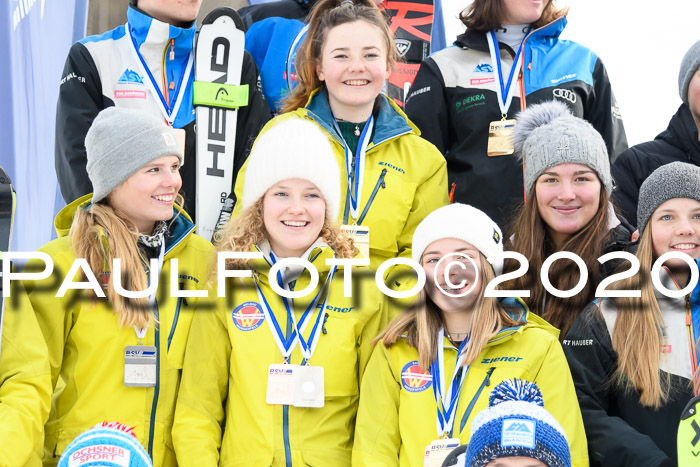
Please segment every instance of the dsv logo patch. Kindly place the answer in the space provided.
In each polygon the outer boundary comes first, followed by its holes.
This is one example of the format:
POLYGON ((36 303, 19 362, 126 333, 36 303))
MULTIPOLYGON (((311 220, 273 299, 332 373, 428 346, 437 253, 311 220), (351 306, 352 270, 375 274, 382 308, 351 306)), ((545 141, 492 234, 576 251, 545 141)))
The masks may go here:
POLYGON ((576 93, 568 89, 555 88, 553 91, 554 98, 555 97, 566 100, 574 104, 577 102, 577 97, 576 93))

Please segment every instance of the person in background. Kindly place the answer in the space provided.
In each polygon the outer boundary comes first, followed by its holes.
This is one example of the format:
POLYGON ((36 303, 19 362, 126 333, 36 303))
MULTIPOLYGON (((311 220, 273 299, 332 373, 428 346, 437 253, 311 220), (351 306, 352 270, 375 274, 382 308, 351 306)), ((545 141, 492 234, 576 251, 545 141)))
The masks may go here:
POLYGON ((351 239, 337 228, 336 219, 340 208, 339 169, 326 133, 308 119, 288 119, 260 135, 250 155, 242 198, 243 212, 222 230, 218 244, 219 253, 260 253, 258 259, 234 259, 227 261, 227 269, 252 270, 252 276, 230 281, 215 313, 198 313, 192 324, 183 369, 183 379, 178 398, 173 435, 179 465, 207 465, 294 466, 321 465, 330 467, 349 466, 359 394, 359 383, 373 348, 371 341, 388 320, 384 300, 365 266, 352 270, 352 295, 346 297, 343 284, 350 271, 330 265, 327 260, 352 258, 358 253, 351 239), (317 285, 311 285, 312 275, 297 263, 281 267, 277 274, 270 268, 288 258, 301 258, 317 271, 317 285), (282 298, 273 285, 297 294, 313 286, 312 291, 294 299, 282 298))
POLYGON ((636 145, 624 151, 612 165, 612 174, 617 186, 613 192, 613 198, 623 215, 631 222, 636 222, 637 205, 640 187, 649 174, 662 165, 677 161, 700 165, 700 145, 698 129, 700 125, 700 41, 697 41, 686 53, 682 60, 678 77, 679 94, 682 103, 670 121, 667 129, 658 135, 654 140, 636 145))
POLYGON ((488 406, 488 388, 512 377, 537 382, 550 411, 563 427, 571 443, 571 457, 575 466, 588 466, 586 438, 574 388, 556 329, 529 311, 522 300, 514 298, 499 299, 485 296, 487 285, 503 271, 501 229, 483 212, 471 206, 456 203, 436 210, 423 220, 413 235, 413 259, 425 268, 426 282, 415 304, 397 316, 376 339, 377 344, 362 380, 353 454, 353 466, 378 465, 423 466, 426 451, 430 451, 430 465, 440 465, 449 451, 438 447, 448 438, 448 444, 458 445, 467 443, 475 415, 488 406))
MULTIPOLYGON (((127 12, 128 23, 101 35, 87 37, 72 45, 67 58, 60 85, 56 119, 56 144, 55 157, 56 171, 63 198, 67 204, 94 190, 86 170, 85 136, 94 119, 101 110, 111 106, 141 110, 161 119, 173 128, 184 153, 184 164, 182 170, 184 208, 195 219, 196 171, 196 148, 195 115, 192 100, 192 90, 194 78, 193 55, 194 41, 197 30, 195 22, 202 0, 131 0, 127 12)), ((250 149, 253 141, 270 116, 260 88, 257 69, 250 55, 245 53, 242 67, 241 84, 249 86, 249 103, 238 110, 233 172, 233 182, 250 149)))
MULTIPOLYGON (((599 263, 598 258, 608 252, 626 250, 632 247, 631 236, 633 228, 622 218, 618 217, 610 201, 612 182, 608 154, 604 140, 591 124, 571 114, 567 106, 555 100, 530 107, 518 115, 514 138, 516 156, 522 161, 527 199, 517 212, 507 237, 510 244, 509 250, 523 254, 530 264, 525 274, 506 283, 506 287, 516 290, 530 290, 530 296, 522 298, 533 311, 561 330, 560 339, 564 336, 578 315, 594 297, 595 291, 601 280, 613 271, 619 260, 599 263), (585 284, 582 290, 572 297, 557 297, 546 289, 540 276, 545 261, 554 253, 569 252, 579 256, 586 267, 585 284)), ((579 266, 569 259, 559 259, 550 266, 548 275, 551 285, 561 291, 569 291, 577 285, 581 277, 579 266)), ((508 259, 505 270, 512 271, 518 268, 518 261, 508 259)))
POLYGON ((700 333, 700 310, 697 303, 698 285, 690 283, 691 271, 688 263, 678 258, 668 259, 659 265, 659 257, 674 251, 697 265, 700 257, 700 167, 683 162, 673 162, 656 169, 640 186, 637 221, 641 236, 636 254, 641 270, 633 276, 617 282, 613 288, 627 294, 625 298, 608 298, 591 303, 573 324, 564 341, 564 348, 576 386, 587 435, 592 466, 628 467, 643 465, 653 467, 678 465, 676 435, 681 414, 692 397, 700 393, 697 351, 700 333), (640 297, 629 296, 633 291, 641 291, 640 297), (651 283, 656 273, 659 285, 651 283))
MULTIPOLYGON (((86 136, 87 170, 94 191, 70 204, 57 215, 55 225, 59 237, 38 250, 51 256, 55 269, 49 278, 23 281, 48 349, 53 395, 50 415, 44 430, 44 465, 55 465, 68 445, 85 430, 103 421, 117 420, 129 426, 156 466, 175 466, 176 460, 170 436, 185 347, 192 318, 200 303, 195 294, 205 288, 208 265, 201 259, 212 256, 214 248, 211 243, 193 233, 196 227, 179 205, 181 181, 179 170, 183 155, 172 129, 160 118, 140 110, 109 107, 98 114, 86 136), (61 281, 83 282, 81 287, 61 288, 61 281), (125 291, 141 292, 138 297, 127 297, 125 291), (182 291, 179 297, 172 292, 174 287, 182 291)), ((29 262, 25 270, 44 269, 43 261, 29 262)))
POLYGON ((558 9, 553 0, 474 0, 459 16, 467 28, 465 33, 457 37, 454 45, 434 54, 423 62, 406 101, 406 113, 421 131, 421 135, 436 146, 447 160, 450 191, 453 201, 472 204, 481 209, 501 225, 507 225, 524 197, 521 163, 514 157, 510 138, 516 113, 535 103, 556 99, 566 104, 574 115, 589 121, 602 136, 611 160, 627 147, 624 128, 605 68, 597 55, 577 43, 558 39, 567 23, 566 9, 558 9))
MULTIPOLYGON (((297 69, 299 84, 286 102, 286 113, 270 121, 260 134, 289 119, 304 119, 312 121, 321 128, 330 140, 340 168, 341 209, 339 215, 343 228, 357 233, 354 237, 358 246, 362 243, 368 247, 363 256, 370 259, 372 269, 376 270, 385 260, 399 256, 410 259, 411 239, 414 229, 429 212, 448 203, 445 161, 433 145, 421 138, 418 131, 402 111, 381 92, 396 57, 392 35, 383 16, 372 0, 321 0, 314 6, 306 37, 297 56, 297 69)), ((236 197, 240 199, 246 170, 244 165, 240 173, 242 178, 236 186, 236 197)), ((234 218, 242 211, 238 202, 233 214, 234 218)), ((401 288, 412 279, 389 282, 400 282, 401 288)))

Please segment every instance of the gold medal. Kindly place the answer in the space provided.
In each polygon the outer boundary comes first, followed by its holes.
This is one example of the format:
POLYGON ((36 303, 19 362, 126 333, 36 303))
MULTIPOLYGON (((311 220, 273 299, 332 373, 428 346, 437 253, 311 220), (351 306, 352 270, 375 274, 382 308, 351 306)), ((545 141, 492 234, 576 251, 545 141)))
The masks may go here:
POLYGON ((494 121, 489 124, 489 132, 487 154, 490 157, 497 156, 510 155, 514 154, 513 137, 516 121, 513 119, 504 120, 494 121))
POLYGON ((369 227, 360 225, 343 225, 339 228, 353 240, 355 246, 363 257, 369 259, 369 248, 370 236, 369 227))

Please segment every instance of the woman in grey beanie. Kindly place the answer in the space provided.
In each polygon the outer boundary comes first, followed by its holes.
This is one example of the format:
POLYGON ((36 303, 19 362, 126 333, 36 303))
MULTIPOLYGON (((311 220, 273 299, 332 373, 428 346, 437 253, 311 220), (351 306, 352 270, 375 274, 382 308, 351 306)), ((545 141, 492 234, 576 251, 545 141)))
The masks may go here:
MULTIPOLYGON (((609 201, 612 184, 608 154, 603 138, 589 123, 571 114, 566 105, 555 100, 531 106, 518 115, 514 139, 515 152, 522 159, 526 202, 518 211, 510 230, 511 249, 524 255, 529 261, 529 269, 526 274, 506 284, 516 289, 527 289, 531 291, 530 298, 524 298, 532 311, 539 314, 562 331, 562 338, 578 315, 591 300, 600 279, 605 275, 597 259, 607 252, 628 248, 632 228, 617 217, 609 201), (574 297, 562 298, 548 293, 539 277, 544 261, 555 252, 571 252, 580 257, 586 265, 588 272, 584 289, 574 297)), ((573 289, 580 280, 579 266, 569 260, 557 260, 549 270, 549 278, 553 286, 562 291, 573 289)), ((515 270, 518 266, 511 264, 508 270, 515 270)))
POLYGON ((62 382, 53 397, 49 419, 45 426, 45 463, 55 463, 75 436, 100 422, 116 420, 133 428, 133 434, 148 452, 156 467, 176 465, 175 453, 163 440, 169 439, 185 344, 197 300, 192 293, 206 285, 208 262, 200 260, 213 254, 213 245, 193 233, 195 226, 184 211, 175 204, 181 184, 179 172, 183 156, 172 131, 161 119, 137 110, 109 107, 96 117, 86 137, 87 170, 95 192, 73 202, 58 214, 55 224, 60 237, 40 249, 53 259, 55 273, 45 280, 26 282, 25 286, 48 348, 54 388, 60 376, 62 382), (82 281, 82 288, 58 297, 57 290, 64 277, 69 281, 82 281), (187 300, 170 293, 171 287, 188 290, 187 300), (127 291, 142 292, 137 299, 126 297, 127 291))
MULTIPOLYGON (((628 296, 598 300, 587 307, 574 324, 563 343, 580 399, 592 464, 604 466, 655 466, 696 465, 697 461, 688 450, 684 452, 676 438, 681 415, 691 398, 700 393, 698 366, 698 338, 700 334, 700 307, 697 301, 697 275, 693 279, 690 264, 697 271, 700 255, 700 167, 676 161, 658 168, 641 184, 637 222, 642 236, 636 253, 640 272, 609 287, 628 296), (684 258, 660 259, 667 252, 684 258), (639 291, 636 297, 625 291, 639 291)), ((684 417, 682 423, 692 423, 693 417, 684 417)))

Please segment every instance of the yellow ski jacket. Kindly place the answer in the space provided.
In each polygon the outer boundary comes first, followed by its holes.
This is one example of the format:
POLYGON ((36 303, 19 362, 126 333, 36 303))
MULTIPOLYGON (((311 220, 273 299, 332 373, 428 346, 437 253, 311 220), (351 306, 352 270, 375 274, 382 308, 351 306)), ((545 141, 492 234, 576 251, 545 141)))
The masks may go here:
POLYGON ((12 282, 11 297, 6 298, 2 330, 2 344, 0 351, 0 466, 41 466, 43 434, 44 425, 48 417, 52 390, 47 349, 40 330, 25 292, 20 282, 12 282))
MULTIPOLYGON (((437 413, 430 372, 423 373, 418 366, 418 352, 402 339, 388 349, 379 342, 363 376, 352 461, 353 466, 423 466, 425 448, 437 437, 436 423, 437 413)), ((525 311, 527 324, 517 327, 503 329, 493 338, 470 366, 460 393, 452 434, 464 444, 469 442, 471 422, 476 414, 487 407, 491 389, 506 379, 518 378, 536 382, 543 394, 544 406, 564 428, 571 449, 572 465, 580 467, 588 466, 587 444, 581 415, 571 375, 558 338, 558 331, 536 315, 525 311)), ((445 338, 444 342, 445 356, 446 388, 453 375, 458 350, 445 338)), ((506 299, 505 305, 514 306, 523 302, 506 299)))
MULTIPOLYGON (((372 350, 371 341, 387 321, 383 298, 374 284, 374 275, 366 267, 353 269, 353 298, 344 297, 342 267, 335 274, 324 310, 322 293, 303 335, 307 340, 319 313, 324 313, 321 336, 309 364, 324 367, 325 405, 321 408, 302 408, 285 405, 269 405, 265 402, 269 365, 283 363, 282 354, 274 339, 252 278, 230 280, 225 300, 220 298, 216 313, 198 313, 193 321, 186 353, 173 433, 178 460, 181 465, 260 466, 349 466, 359 394, 359 382, 372 350)), ((268 274, 271 264, 266 258, 251 262, 262 294, 288 339, 292 327, 281 297, 270 288, 268 274)), ((319 271, 319 284, 312 294, 294 300, 294 312, 297 322, 313 300, 331 270, 325 261, 334 255, 328 246, 311 248, 308 259, 319 271)), ((309 284, 310 276, 306 271, 297 280, 293 290, 303 290, 309 284)), ((298 344, 289 358, 292 364, 302 364, 302 354, 298 344)))
MULTIPOLYGON (((127 387, 124 383, 125 347, 139 344, 134 327, 119 327, 117 318, 106 299, 90 300, 79 290, 70 290, 62 299, 54 296, 75 258, 67 232, 75 212, 90 202, 89 194, 72 203, 58 214, 54 224, 60 237, 39 249, 53 258, 55 270, 47 280, 24 282, 48 348, 52 382, 55 386, 49 419, 45 426, 44 465, 54 465, 67 445, 82 432, 102 421, 115 421, 134 427, 134 432, 157 466, 177 465, 170 435, 185 347, 193 314, 198 304, 198 299, 171 297, 170 289, 172 259, 178 259, 178 284, 180 289, 204 289, 214 247, 209 242, 194 234, 195 226, 183 211, 170 225, 154 311, 157 324, 148 327, 143 344, 157 348, 157 378, 155 387, 127 387)), ((68 280, 81 281, 77 274, 68 280)))
MULTIPOLYGON (((445 159, 433 144, 420 137, 420 131, 391 100, 380 94, 377 107, 374 134, 366 152, 366 157, 359 219, 353 219, 350 215, 347 222, 370 227, 370 268, 375 271, 385 260, 399 256, 411 259, 411 247, 413 232, 427 214, 449 203, 445 159)), ((312 94, 306 107, 274 118, 262 129, 261 134, 276 124, 289 118, 308 118, 315 122, 328 134, 335 152, 340 171, 341 209, 338 222, 345 223, 344 215, 348 183, 343 138, 334 130, 333 119, 325 92, 317 90, 312 94)), ((241 200, 247 164, 243 164, 235 186, 236 199, 241 200)), ((237 203, 233 214, 234 218, 240 214, 242 203, 237 203)))

